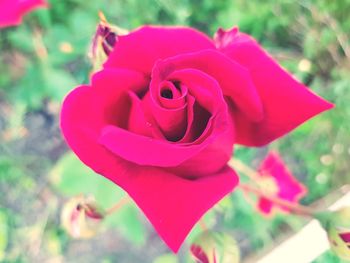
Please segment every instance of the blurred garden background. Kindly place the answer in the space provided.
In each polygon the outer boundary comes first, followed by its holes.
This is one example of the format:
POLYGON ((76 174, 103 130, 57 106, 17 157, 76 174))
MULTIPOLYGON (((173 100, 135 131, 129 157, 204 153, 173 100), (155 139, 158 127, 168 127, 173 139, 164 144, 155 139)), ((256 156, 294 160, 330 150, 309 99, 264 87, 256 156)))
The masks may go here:
MULTIPOLYGON (((131 204, 126 205, 104 223, 104 232, 87 240, 74 240, 61 228, 60 215, 63 204, 71 197, 81 193, 93 195, 100 204, 107 209, 125 195, 120 189, 82 165, 68 149, 61 136, 58 121, 61 101, 66 93, 80 83, 87 83, 92 68, 87 55, 99 19, 98 12, 102 10, 109 22, 129 30, 144 24, 179 25, 192 26, 212 36, 219 27, 228 28, 238 24, 241 31, 251 34, 286 68, 318 94, 337 105, 335 109, 313 119, 282 139, 266 147, 257 149, 237 147, 235 153, 236 157, 255 167, 270 149, 278 150, 295 176, 310 189, 301 203, 324 207, 337 199, 337 189, 350 182, 350 0, 248 0, 105 0, 95 1, 73 0, 49 0, 50 8, 37 10, 26 17, 21 26, 0 29, 0 262, 119 262, 124 263, 145 262, 166 263, 189 262, 188 249, 190 242, 200 231, 196 226, 177 257, 172 255, 137 208, 131 204)), ((256 212, 255 208, 246 202, 242 194, 238 191, 225 199, 205 216, 206 224, 211 228, 231 234, 237 239, 243 260, 271 249, 285 237, 298 231, 307 221, 290 215, 278 214, 273 218, 266 218, 256 212)), ((339 262, 328 252, 313 262, 322 263, 339 262)))

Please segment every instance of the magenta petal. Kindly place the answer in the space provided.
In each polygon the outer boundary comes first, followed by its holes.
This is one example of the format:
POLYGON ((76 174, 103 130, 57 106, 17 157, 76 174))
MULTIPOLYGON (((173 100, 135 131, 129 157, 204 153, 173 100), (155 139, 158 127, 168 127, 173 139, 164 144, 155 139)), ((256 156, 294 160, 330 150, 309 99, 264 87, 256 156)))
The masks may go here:
POLYGON ((181 87, 181 91, 177 90, 177 89, 173 83, 169 81, 164 81, 160 83, 161 88, 157 97, 161 106, 167 109, 176 109, 181 107, 185 105, 186 103, 186 97, 188 93, 186 87, 181 87), (160 95, 163 93, 169 89, 174 97, 170 99, 162 96, 160 95))
POLYGON ((191 28, 179 27, 168 27, 144 26, 127 35, 119 37, 117 42, 105 65, 106 68, 115 67, 127 68, 137 70, 146 74, 150 74, 154 64, 157 60, 185 53, 197 51, 205 49, 215 49, 215 47, 212 40, 202 33, 191 28))
POLYGON ((154 139, 133 133, 113 125, 108 125, 103 128, 99 139, 99 143, 118 156, 131 162, 141 165, 148 165, 162 167, 172 167, 177 166, 194 156, 206 147, 209 142, 196 145, 191 145, 191 147, 187 147, 186 145, 176 144, 163 140, 154 139))
POLYGON ((350 243, 350 233, 348 232, 344 233, 339 233, 339 235, 344 242, 349 243, 350 243))
MULTIPOLYGON (((196 263, 198 260, 198 263, 210 263, 208 258, 206 254, 202 248, 202 247, 198 245, 192 244, 190 248, 190 249, 192 256, 196 259, 196 263)), ((215 257, 215 254, 214 255, 215 257)))
POLYGON ((20 7, 19 9, 22 14, 28 13, 29 12, 35 8, 42 7, 47 7, 48 5, 46 0, 12 0, 12 2, 17 2, 19 7, 20 7))
POLYGON ((176 252, 187 235, 194 225, 203 215, 210 208, 228 193, 231 192, 238 182, 238 177, 230 167, 226 167, 217 173, 197 180, 188 180, 177 176, 163 170, 150 168, 148 169, 140 168, 138 172, 129 176, 127 183, 124 188, 131 196, 144 212, 155 227, 157 231, 172 250, 176 252))
POLYGON ((291 201, 297 201, 306 194, 306 187, 294 177, 278 153, 274 152, 270 152, 264 160, 259 168, 259 172, 266 176, 270 176, 274 177, 277 183, 280 190, 278 195, 282 198, 291 201))
MULTIPOLYGON (((154 99, 148 93, 143 100, 144 110, 146 108, 151 112, 154 119, 161 130, 164 136, 170 141, 177 141, 182 138, 186 131, 187 115, 187 104, 185 101, 177 108, 170 109, 159 105, 158 101, 154 99)), ((171 103, 166 103, 169 108, 171 103)))
MULTIPOLYGON (((92 86, 95 86, 100 89, 106 89, 114 90, 115 93, 119 93, 123 91, 132 91, 136 93, 139 93, 144 91, 148 84, 148 79, 142 74, 138 72, 132 70, 124 69, 116 69, 110 68, 112 69, 104 69, 96 73, 92 77, 92 86)), ((108 96, 112 101, 113 97, 112 95, 105 91, 101 92, 102 91, 98 92, 98 96, 108 96)))
POLYGON ((20 24, 22 20, 22 17, 34 9, 41 7, 46 7, 47 5, 46 1, 42 0, 1 0, 0 3, 0 28, 2 27, 15 26, 20 24))
POLYGON ((202 72, 212 77, 219 85, 222 90, 222 93, 231 100, 237 109, 248 119, 258 121, 263 117, 263 111, 260 99, 256 90, 251 80, 249 73, 245 68, 221 53, 215 50, 203 50, 198 52, 190 53, 165 59, 157 63, 156 67, 161 68, 160 74, 167 75, 173 71, 185 69, 194 69, 202 72))
MULTIPOLYGON (((259 168, 259 172, 262 177, 272 177, 277 184, 278 190, 276 194, 280 199, 286 200, 291 202, 298 203, 300 199, 306 195, 307 191, 306 187, 294 177, 282 160, 278 153, 274 152, 270 152, 266 157, 261 164, 259 168)), ((260 198, 258 205, 260 211, 265 214, 270 214, 274 205, 273 202, 265 198, 260 198)), ((288 211, 288 209, 281 207, 284 210, 288 211)))
POLYGON ((258 209, 262 214, 266 215, 270 215, 272 211, 273 205, 273 203, 268 199, 261 197, 260 199, 259 197, 258 204, 258 209))
POLYGON ((216 39, 216 44, 219 50, 235 61, 246 68, 249 72, 263 104, 264 114, 264 118, 260 121, 252 121, 248 119, 235 109, 232 109, 232 114, 236 123, 237 133, 237 142, 249 146, 259 146, 264 145, 274 140, 295 128, 310 118, 320 113, 333 107, 334 106, 313 93, 284 70, 264 51, 254 39, 247 35, 239 32, 236 27, 230 31, 219 30, 216 39))
POLYGON ((146 117, 142 107, 142 103, 141 101, 136 94, 130 91, 129 95, 131 102, 131 108, 130 108, 128 124, 127 130, 133 133, 149 137, 152 137, 155 131, 155 129, 158 130, 157 127, 152 126, 151 122, 146 117))

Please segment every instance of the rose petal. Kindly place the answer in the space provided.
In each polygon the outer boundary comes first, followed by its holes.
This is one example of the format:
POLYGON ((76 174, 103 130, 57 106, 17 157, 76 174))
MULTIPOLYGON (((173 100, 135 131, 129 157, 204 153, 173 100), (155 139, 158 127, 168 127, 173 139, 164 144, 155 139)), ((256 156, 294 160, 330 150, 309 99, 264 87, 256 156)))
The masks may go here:
POLYGON ((154 127, 156 126, 151 124, 153 124, 152 120, 148 119, 145 114, 144 110, 143 112, 142 102, 137 95, 133 92, 129 92, 129 96, 131 100, 131 106, 128 123, 128 127, 127 130, 136 134, 137 134, 149 137, 159 137, 160 132, 158 127, 154 127))
POLYGON ((264 51, 254 39, 243 33, 238 32, 237 27, 229 31, 219 30, 215 40, 218 49, 232 59, 248 69, 262 102, 264 111, 264 118, 260 121, 253 121, 248 119, 244 116, 231 105, 231 111, 237 127, 237 142, 244 145, 251 146, 260 146, 268 143, 289 132, 310 118, 320 113, 333 107, 334 106, 313 93, 284 70, 264 51))
POLYGON ((172 167, 177 166, 196 155, 207 146, 210 141, 209 140, 205 143, 198 145, 192 145, 189 147, 162 140, 147 137, 133 133, 113 125, 108 125, 103 128, 99 139, 99 143, 118 156, 124 159, 139 165, 146 165, 162 167, 172 167))
MULTIPOLYGON (((195 178, 214 173, 224 166, 231 156, 233 142, 234 138, 233 133, 232 124, 228 123, 222 123, 218 120, 216 124, 215 121, 211 126, 215 127, 210 133, 209 137, 199 144, 176 144, 163 140, 156 139, 139 135, 113 125, 107 125, 103 128, 99 139, 99 143, 118 156, 124 159, 137 164, 142 165, 162 167, 168 167, 181 176, 188 178, 195 178), (209 157, 216 155, 215 160, 209 157), (200 165, 206 162, 206 166, 200 165), (208 158, 212 161, 207 162, 208 158)), ((225 119, 227 120, 227 116, 218 116, 217 119, 225 119)))
MULTIPOLYGON (((72 149, 85 164, 114 182, 126 190, 144 212, 164 240, 172 250, 176 252, 190 230, 203 214, 237 185, 238 177, 230 168, 226 167, 211 176, 195 180, 188 180, 180 177, 163 169, 138 166, 117 157, 97 142, 101 127, 110 121, 109 117, 101 118, 101 112, 97 110, 95 96, 96 87, 83 86, 73 90, 64 100, 61 115, 61 128, 66 140, 72 149)), ((129 82, 121 81, 118 85, 124 85, 131 82, 137 86, 138 83, 128 80, 129 82)), ((115 88, 107 91, 116 91, 119 89, 115 88)))
MULTIPOLYGON (((220 87, 215 79, 201 71, 192 68, 176 70, 173 64, 162 61, 158 61, 155 66, 152 73, 152 80, 150 85, 151 95, 157 94, 154 90, 163 82, 166 80, 176 83, 186 88, 187 96, 187 110, 188 116, 186 133, 179 142, 198 143, 198 139, 204 140, 207 136, 207 131, 209 118, 215 118, 218 111, 227 111, 227 107, 221 91, 220 87), (167 75, 163 73, 167 71, 167 75), (175 71, 168 70, 170 69, 175 70, 175 71)), ((155 114, 155 117, 163 116, 159 114, 155 114)), ((170 120, 169 123, 174 123, 175 121, 170 120)))
POLYGON ((172 79, 174 81, 178 81, 185 85, 189 90, 189 94, 195 97, 196 101, 205 109, 213 115, 224 108, 226 109, 226 104, 220 87, 218 83, 214 78, 207 74, 199 70, 191 68, 176 70, 167 76, 168 79, 172 79))
MULTIPOLYGON (((250 76, 247 70, 237 63, 231 60, 226 56, 215 50, 203 50, 198 52, 190 53, 165 59, 158 62, 156 68, 161 68, 159 74, 165 76, 176 70, 187 69, 189 68, 198 70, 210 76, 218 82, 223 93, 226 96, 232 101, 237 109, 242 112, 245 117, 251 120, 259 121, 263 116, 263 112, 261 102, 250 76)), ((152 73, 152 81, 154 75, 152 73)))
POLYGON ((198 51, 204 49, 215 49, 213 42, 207 36, 200 32, 190 28, 180 27, 168 27, 144 26, 127 35, 119 37, 113 52, 110 54, 109 58, 105 64, 106 68, 114 67, 127 68, 136 70, 144 73, 150 75, 152 69, 155 62, 159 59, 173 56, 184 53, 198 51))
POLYGON ((179 91, 171 81, 164 81, 159 84, 160 86, 160 90, 156 96, 154 97, 157 97, 161 106, 168 109, 176 109, 181 107, 185 105, 186 103, 186 97, 188 93, 187 87, 182 85, 183 86, 179 88, 182 89, 179 91), (163 97, 161 94, 168 90, 169 92, 170 90, 173 97, 171 99, 163 97))
POLYGON ((17 0, 4 0, 0 1, 0 27, 15 26, 20 24, 22 20, 22 17, 34 9, 41 7, 47 7, 47 5, 46 1, 42 0, 27 0, 23 1, 17 0))
MULTIPOLYGON (((147 88, 149 80, 142 74, 138 72, 132 70, 124 69, 116 69, 110 68, 112 69, 104 69, 94 74, 92 78, 92 86, 95 86, 100 89, 105 89, 105 88, 109 89, 114 90, 114 92, 118 93, 122 91, 132 91, 136 93, 136 94, 140 93, 144 93, 147 88)), ((105 96, 113 99, 108 92, 103 92, 99 91, 98 94, 103 97, 105 96)))
POLYGON ((261 197, 260 199, 259 197, 258 204, 258 209, 262 214, 266 215, 270 215, 272 211, 273 205, 273 203, 268 199, 261 197))
POLYGON ((350 233, 346 232, 348 233, 339 233, 340 238, 345 242, 348 243, 350 243, 350 233))
POLYGON ((187 102, 178 108, 174 109, 163 108, 149 93, 143 98, 143 107, 147 112, 146 107, 151 112, 153 117, 160 128, 165 137, 170 141, 177 141, 182 138, 186 131, 187 117, 187 102))
POLYGON ((145 169, 140 167, 139 171, 134 174, 130 174, 128 185, 125 189, 129 193, 144 212, 171 249, 176 252, 183 241, 196 222, 203 216, 203 214, 228 193, 231 192, 238 182, 238 178, 234 171, 227 167, 215 174, 195 180, 187 180, 168 172, 157 169, 145 169))

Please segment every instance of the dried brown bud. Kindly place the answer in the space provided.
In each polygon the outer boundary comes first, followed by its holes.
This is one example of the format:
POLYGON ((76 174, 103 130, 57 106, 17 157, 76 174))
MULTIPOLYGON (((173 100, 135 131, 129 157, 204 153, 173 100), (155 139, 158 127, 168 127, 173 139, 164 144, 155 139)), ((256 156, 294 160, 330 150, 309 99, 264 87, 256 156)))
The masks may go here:
POLYGON ((104 15, 100 12, 99 14, 100 18, 100 22, 97 27, 95 34, 93 38, 90 52, 90 56, 93 66, 93 70, 94 72, 100 69, 105 61, 106 61, 110 53, 112 52, 115 45, 118 40, 118 36, 124 35, 128 33, 128 31, 117 26, 108 23, 104 15))
POLYGON ((99 231, 101 226, 101 222, 104 218, 104 212, 98 208, 96 204, 92 198, 86 198, 82 196, 78 196, 71 199, 64 205, 61 216, 61 222, 66 231, 74 238, 90 238, 96 235, 99 231))

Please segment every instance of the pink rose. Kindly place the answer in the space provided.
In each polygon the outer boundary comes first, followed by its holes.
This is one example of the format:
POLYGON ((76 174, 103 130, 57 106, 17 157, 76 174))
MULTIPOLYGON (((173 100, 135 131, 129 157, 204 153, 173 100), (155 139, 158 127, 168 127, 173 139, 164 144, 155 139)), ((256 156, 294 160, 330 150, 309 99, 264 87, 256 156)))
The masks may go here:
POLYGON ((214 40, 191 28, 144 26, 124 36, 119 36, 113 50, 101 71, 93 75, 91 84, 77 87, 64 100, 61 115, 61 127, 68 144, 85 164, 123 188, 130 195, 152 223, 159 234, 173 251, 177 250, 193 226, 204 213, 235 187, 238 182, 237 174, 226 164, 231 157, 234 143, 252 146, 264 145, 283 135, 313 116, 332 107, 332 105, 311 92, 287 73, 249 36, 234 29, 228 32, 220 30, 214 40))
POLYGON ((0 0, 0 28, 2 27, 15 26, 20 24, 23 16, 34 9, 39 7, 43 7, 47 6, 47 4, 45 0, 0 0))
MULTIPOLYGON (((276 152, 270 152, 265 158, 262 162, 258 170, 260 177, 260 181, 255 182, 260 184, 263 190, 270 196, 274 196, 280 199, 288 201, 292 203, 299 203, 299 200, 304 197, 307 193, 307 188, 293 176, 279 154, 276 152)), ((273 215, 274 209, 275 207, 280 209, 280 210, 288 212, 288 209, 277 205, 272 201, 264 197, 260 197, 258 201, 258 210, 264 215, 269 216, 273 215)))

